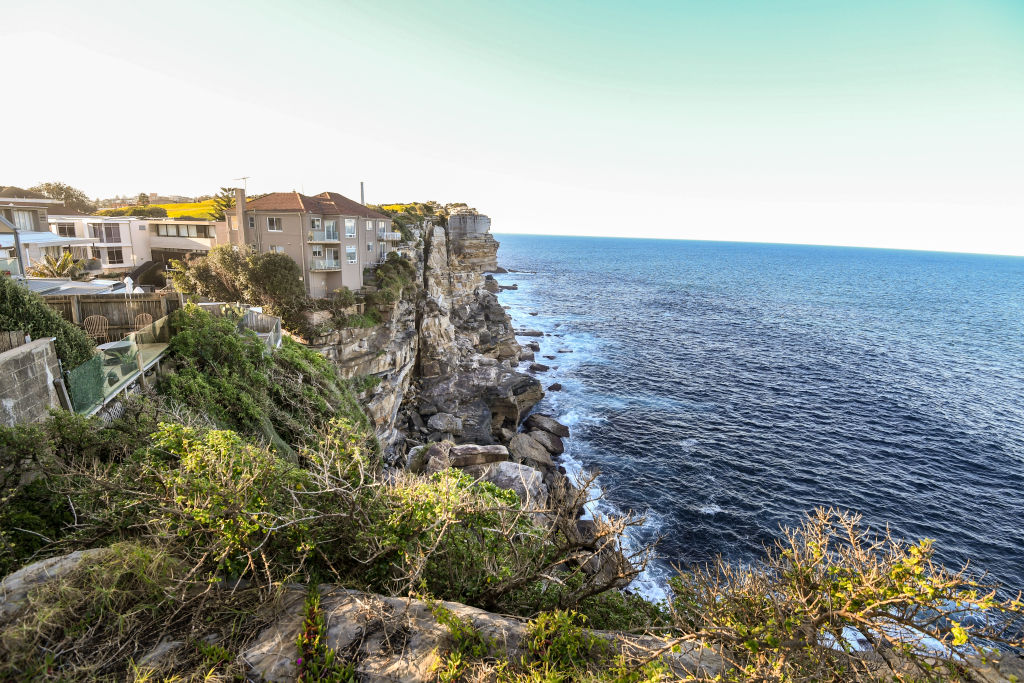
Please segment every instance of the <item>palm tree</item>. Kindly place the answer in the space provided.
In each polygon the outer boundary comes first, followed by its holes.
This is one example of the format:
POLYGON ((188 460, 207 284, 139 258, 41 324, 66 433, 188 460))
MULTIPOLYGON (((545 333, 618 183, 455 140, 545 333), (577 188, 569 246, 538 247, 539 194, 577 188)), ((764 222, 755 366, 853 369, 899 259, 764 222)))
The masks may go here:
POLYGON ((73 278, 77 275, 84 265, 84 260, 75 260, 70 251, 64 251, 59 259, 48 254, 44 255, 44 260, 28 269, 28 274, 37 277, 60 278, 73 278))

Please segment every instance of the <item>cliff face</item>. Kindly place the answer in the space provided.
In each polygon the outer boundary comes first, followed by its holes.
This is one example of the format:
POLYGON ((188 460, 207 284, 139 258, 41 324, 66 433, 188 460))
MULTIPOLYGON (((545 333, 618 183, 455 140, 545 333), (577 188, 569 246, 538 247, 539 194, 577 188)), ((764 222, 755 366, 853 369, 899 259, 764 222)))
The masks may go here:
POLYGON ((515 339, 512 322, 492 292, 486 290, 483 273, 495 269, 498 244, 489 234, 450 237, 445 227, 431 226, 422 235, 422 249, 415 255, 421 286, 413 297, 406 296, 388 313, 386 322, 375 327, 340 330, 318 348, 338 364, 345 376, 375 375, 381 378, 380 384, 363 400, 390 460, 400 465, 407 447, 428 440, 448 439, 460 443, 509 443, 527 412, 544 395, 536 378, 513 370, 521 351, 515 339))

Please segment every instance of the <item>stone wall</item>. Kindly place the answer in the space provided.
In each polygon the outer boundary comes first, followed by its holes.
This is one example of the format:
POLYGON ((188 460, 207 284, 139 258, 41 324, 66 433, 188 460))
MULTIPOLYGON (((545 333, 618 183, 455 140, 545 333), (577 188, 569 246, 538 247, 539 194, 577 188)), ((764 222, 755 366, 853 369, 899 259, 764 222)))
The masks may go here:
POLYGON ((11 426, 21 423, 34 422, 44 419, 51 407, 61 407, 58 391, 53 382, 60 377, 60 367, 52 339, 45 338, 33 341, 0 354, 0 400, 0 425, 11 426))

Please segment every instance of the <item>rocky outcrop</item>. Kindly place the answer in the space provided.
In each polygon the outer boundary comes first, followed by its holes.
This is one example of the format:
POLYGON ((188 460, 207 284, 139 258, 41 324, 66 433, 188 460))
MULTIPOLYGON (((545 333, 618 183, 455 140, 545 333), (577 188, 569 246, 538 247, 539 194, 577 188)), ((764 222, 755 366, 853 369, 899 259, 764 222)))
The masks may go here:
MULTIPOLYGON (((436 680, 437 668, 444 654, 453 649, 453 641, 449 629, 438 621, 436 614, 441 610, 471 626, 491 645, 492 655, 515 662, 529 658, 528 643, 529 627, 523 620, 495 614, 454 602, 439 602, 432 605, 417 599, 386 597, 328 586, 319 586, 320 602, 326 628, 325 645, 355 664, 356 679, 365 683, 405 682, 416 683, 436 680)), ((250 680, 280 683, 295 680, 298 673, 294 646, 301 633, 306 589, 297 587, 289 590, 283 598, 280 615, 241 656, 250 680)), ((710 648, 692 644, 685 644, 676 652, 661 656, 672 675, 680 679, 695 675, 712 677, 726 669, 722 658, 710 648)), ((592 630, 592 635, 605 640, 614 651, 632 655, 666 649, 663 641, 653 637, 592 630)))
MULTIPOLYGON (((460 258, 458 246, 449 244, 445 230, 437 225, 424 236, 423 290, 417 318, 418 342, 418 374, 414 399, 408 402, 409 411, 418 413, 419 420, 438 413, 447 413, 462 420, 462 432, 457 434, 426 424, 427 436, 451 434, 458 442, 485 444, 504 441, 505 432, 515 432, 528 411, 544 395, 540 383, 531 377, 515 371, 512 364, 520 352, 509 317, 492 292, 486 291, 478 263, 460 258)), ((410 415, 409 423, 415 426, 417 420, 410 415)))
POLYGON ((569 428, 550 417, 542 414, 531 414, 523 424, 530 430, 540 430, 545 431, 553 435, 566 438, 570 436, 569 428))

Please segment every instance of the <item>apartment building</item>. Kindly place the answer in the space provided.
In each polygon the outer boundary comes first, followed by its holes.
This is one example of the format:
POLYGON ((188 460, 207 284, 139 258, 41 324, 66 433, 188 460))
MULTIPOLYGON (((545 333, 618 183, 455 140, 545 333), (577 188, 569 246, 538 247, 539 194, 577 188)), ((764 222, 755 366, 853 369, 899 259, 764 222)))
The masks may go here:
POLYGON ((76 258, 86 259, 86 269, 107 272, 130 272, 149 262, 156 262, 165 268, 171 259, 181 259, 189 254, 209 251, 217 243, 217 223, 210 221, 171 219, 158 219, 124 216, 58 215, 48 216, 49 228, 52 233, 64 237, 88 240, 90 246, 81 253, 72 251, 76 258))
POLYGON ((391 251, 395 251, 402 235, 394 231, 389 218, 337 193, 327 191, 310 197, 297 192, 275 192, 246 202, 243 190, 236 190, 236 211, 228 217, 226 232, 231 243, 251 245, 259 253, 276 252, 287 254, 301 265, 307 292, 314 297, 323 297, 344 286, 355 291, 363 287, 363 269, 383 261, 391 251))
POLYGON ((58 259, 65 250, 85 254, 92 240, 86 237, 56 234, 49 230, 49 210, 62 205, 59 201, 35 196, 12 196, 6 192, 0 198, 0 216, 5 220, 0 222, 0 272, 15 274, 18 270, 14 231, 17 231, 26 269, 41 262, 47 254, 58 259))

